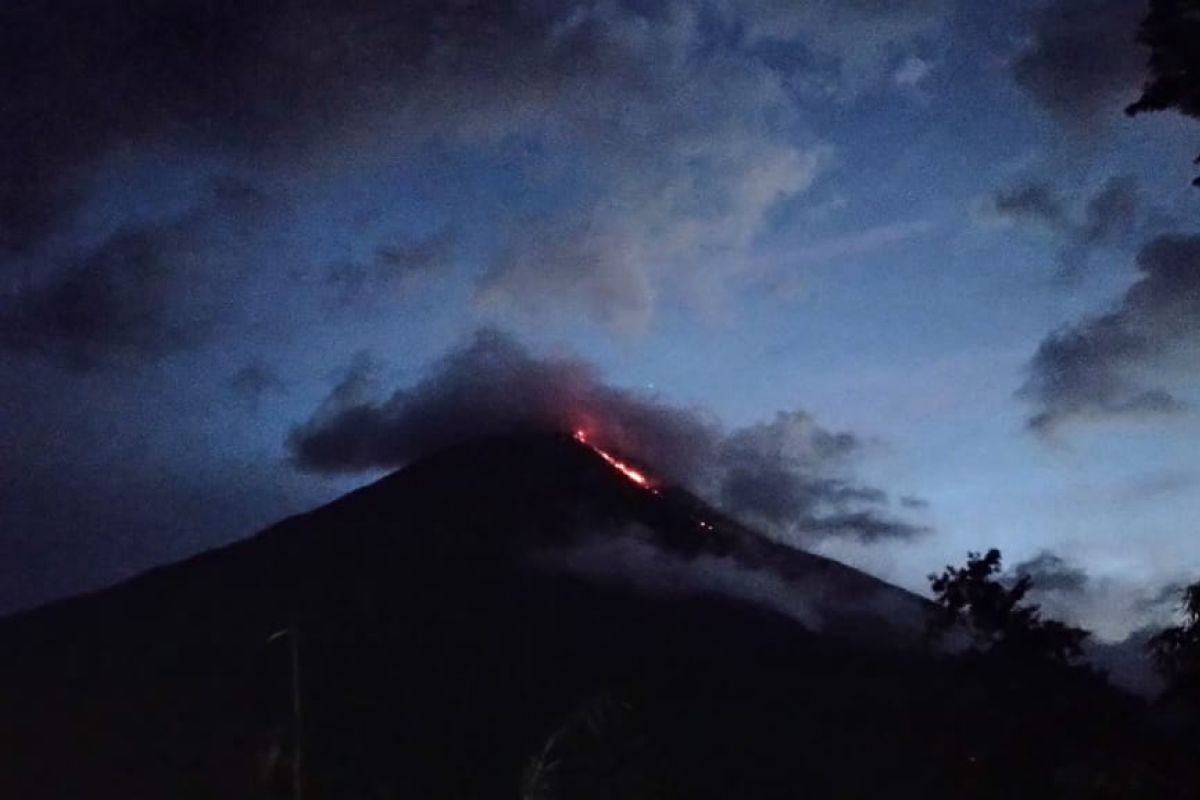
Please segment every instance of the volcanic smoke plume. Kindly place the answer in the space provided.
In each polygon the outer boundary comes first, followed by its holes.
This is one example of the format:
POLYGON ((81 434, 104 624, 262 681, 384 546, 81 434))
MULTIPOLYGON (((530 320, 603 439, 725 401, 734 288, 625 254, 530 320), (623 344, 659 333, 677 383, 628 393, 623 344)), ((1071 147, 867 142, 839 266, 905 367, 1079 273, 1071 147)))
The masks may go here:
POLYGON ((382 397, 362 364, 349 370, 309 419, 294 429, 288 445, 299 468, 319 472, 358 472, 396 468, 425 453, 484 436, 541 431, 578 435, 630 477, 633 472, 648 481, 679 484, 718 503, 730 512, 803 542, 836 535, 869 540, 914 536, 921 530, 888 514, 889 499, 883 491, 854 482, 850 469, 863 444, 852 434, 822 429, 805 411, 778 412, 773 420, 729 432, 701 410, 678 408, 651 397, 605 384, 593 366, 573 358, 537 358, 508 336, 492 330, 482 330, 463 347, 448 354, 415 384, 382 397))

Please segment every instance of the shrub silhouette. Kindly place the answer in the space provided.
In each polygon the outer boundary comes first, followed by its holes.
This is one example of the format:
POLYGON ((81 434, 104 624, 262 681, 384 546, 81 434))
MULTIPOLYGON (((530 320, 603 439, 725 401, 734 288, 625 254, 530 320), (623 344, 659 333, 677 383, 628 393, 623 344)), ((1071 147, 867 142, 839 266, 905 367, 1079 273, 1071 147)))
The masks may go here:
MULTIPOLYGON (((1173 109, 1185 115, 1200 118, 1200 0, 1151 0, 1149 11, 1141 25, 1137 40, 1151 49, 1149 65, 1150 77, 1145 83, 1141 97, 1126 108, 1126 113, 1132 116, 1145 112, 1173 109)), ((1192 184, 1200 188, 1200 176, 1192 184)), ((1200 165, 1200 156, 1194 162, 1200 165)))
POLYGON ((928 575, 935 600, 943 612, 933 617, 932 633, 940 638, 954 630, 965 631, 969 638, 971 649, 978 653, 990 653, 1028 662, 1043 662, 1065 665, 1081 655, 1081 647, 1089 634, 1085 630, 1056 621, 1042 618, 1039 606, 1024 602, 1034 583, 1028 575, 1011 582, 1001 581, 1002 559, 1000 550, 992 548, 984 554, 969 552, 965 567, 946 566, 942 573, 928 575))

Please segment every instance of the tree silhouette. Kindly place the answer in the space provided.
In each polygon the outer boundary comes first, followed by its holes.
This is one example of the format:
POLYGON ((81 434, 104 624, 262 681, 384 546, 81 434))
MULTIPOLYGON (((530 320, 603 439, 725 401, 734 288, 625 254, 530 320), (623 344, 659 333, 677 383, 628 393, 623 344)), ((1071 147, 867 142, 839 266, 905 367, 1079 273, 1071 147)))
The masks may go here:
POLYGON ((969 552, 966 567, 947 566, 942 573, 928 575, 935 600, 943 612, 934 619, 932 633, 940 637, 954 631, 963 631, 970 637, 972 650, 1014 658, 1022 661, 1067 664, 1080 655, 1082 643, 1090 635, 1085 630, 1056 621, 1043 619, 1039 607, 1024 601, 1033 584, 1032 578, 1024 576, 1010 582, 1001 579, 1002 559, 1000 550, 992 548, 982 555, 977 552, 969 552))
MULTIPOLYGON (((1188 116, 1200 118, 1200 0, 1150 0, 1150 10, 1140 26, 1138 41, 1151 49, 1151 55, 1149 63, 1150 77, 1145 83, 1141 97, 1126 108, 1126 113, 1132 116, 1145 112, 1173 109, 1188 116)), ((1192 184, 1200 188, 1200 176, 1192 184)), ((1194 162, 1200 165, 1200 156, 1194 162)))
POLYGON ((1200 702, 1200 580, 1182 590, 1181 607, 1184 619, 1182 623, 1162 630, 1151 639, 1148 646, 1159 670, 1167 680, 1172 691, 1200 702))

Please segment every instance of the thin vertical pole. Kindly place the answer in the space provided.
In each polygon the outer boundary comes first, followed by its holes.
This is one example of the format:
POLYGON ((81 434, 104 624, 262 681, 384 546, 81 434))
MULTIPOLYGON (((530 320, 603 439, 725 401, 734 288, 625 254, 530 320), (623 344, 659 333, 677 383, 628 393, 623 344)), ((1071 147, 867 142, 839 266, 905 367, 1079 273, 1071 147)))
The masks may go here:
POLYGON ((302 724, 301 703, 300 665, 299 654, 299 629, 293 620, 291 635, 292 704, 294 731, 293 777, 294 800, 303 800, 302 724))

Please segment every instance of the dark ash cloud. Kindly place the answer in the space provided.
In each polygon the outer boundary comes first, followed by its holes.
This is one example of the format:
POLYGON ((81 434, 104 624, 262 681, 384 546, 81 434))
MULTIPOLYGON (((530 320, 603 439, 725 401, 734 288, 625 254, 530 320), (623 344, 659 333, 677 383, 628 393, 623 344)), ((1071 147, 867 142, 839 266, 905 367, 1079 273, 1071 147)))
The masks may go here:
POLYGON ((598 440, 637 459, 656 454, 683 474, 698 467, 716 435, 715 424, 699 415, 640 398, 605 385, 591 365, 573 359, 535 359, 510 337, 485 329, 466 346, 447 355, 419 383, 377 401, 373 371, 361 359, 336 386, 312 418, 295 431, 290 444, 297 463, 306 469, 329 472, 393 468, 438 448, 480 437, 526 431, 570 431, 585 428, 598 440))
POLYGON ((1143 247, 1136 262, 1141 277, 1130 287, 1114 310, 1056 331, 1042 342, 1027 368, 1027 378, 1017 395, 1033 404, 1037 412, 1027 421, 1032 430, 1046 434, 1068 420, 1125 415, 1163 414, 1179 410, 1183 404, 1165 388, 1144 385, 1146 371, 1158 369, 1195 371, 1195 349, 1200 347, 1200 236, 1159 236, 1143 247))
POLYGON ((1136 41, 1139 25, 1147 10, 1146 0, 1054 0, 1034 16, 1031 44, 1019 54, 1012 65, 1012 73, 1018 84, 1051 115, 1071 128, 1081 130, 1105 117, 1118 115, 1136 96, 1145 76, 1148 53, 1136 41))
POLYGON ((733 512, 803 540, 848 536, 868 541, 917 535, 921 530, 885 514, 886 493, 854 482, 849 470, 862 445, 852 434, 827 431, 804 412, 779 413, 773 421, 727 433, 701 411, 674 407, 651 398, 605 384, 592 366, 571 358, 535 358, 507 336, 484 330, 463 348, 449 354, 415 385, 378 400, 367 372, 354 368, 337 384, 312 418, 295 429, 288 444, 297 465, 312 472, 339 472, 394 468, 433 450, 477 437, 526 431, 588 431, 590 439, 656 471, 656 475, 712 498, 733 512))

